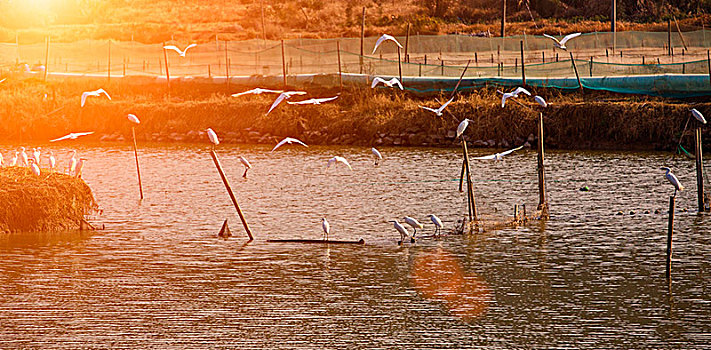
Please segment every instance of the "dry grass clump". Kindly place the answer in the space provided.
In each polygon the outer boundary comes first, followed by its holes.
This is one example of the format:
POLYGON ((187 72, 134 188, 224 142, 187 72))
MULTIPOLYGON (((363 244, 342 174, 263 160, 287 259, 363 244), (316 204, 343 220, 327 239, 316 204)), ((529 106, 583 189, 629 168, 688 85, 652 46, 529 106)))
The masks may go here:
POLYGON ((72 229, 76 229, 83 218, 97 208, 92 192, 88 185, 81 179, 60 173, 51 173, 47 170, 39 177, 34 175, 29 168, 12 166, 0 168, 0 232, 31 231, 56 231, 72 229))

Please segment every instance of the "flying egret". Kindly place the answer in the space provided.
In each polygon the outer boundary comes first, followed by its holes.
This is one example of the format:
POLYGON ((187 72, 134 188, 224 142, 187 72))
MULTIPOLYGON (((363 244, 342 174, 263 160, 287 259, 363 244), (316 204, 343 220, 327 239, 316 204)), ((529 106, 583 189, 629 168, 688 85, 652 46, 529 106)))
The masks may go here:
POLYGON ((371 88, 375 88, 379 83, 382 83, 391 88, 395 86, 399 87, 402 90, 404 90, 402 83, 396 78, 393 77, 392 79, 388 80, 383 80, 385 79, 379 77, 375 77, 372 82, 371 84, 371 88))
POLYGON ((307 92, 299 91, 285 91, 287 92, 282 92, 275 100, 266 114, 267 115, 274 109, 282 102, 285 100, 289 99, 293 96, 298 95, 305 95, 306 93, 307 92))
POLYGON ((375 159, 375 164, 376 166, 380 163, 378 162, 383 159, 382 155, 379 150, 378 150, 375 148, 371 148, 371 151, 375 159))
POLYGON ((234 97, 239 97, 244 95, 251 94, 258 95, 264 93, 281 93, 284 91, 282 90, 274 90, 258 88, 256 88, 251 90, 239 93, 232 94, 231 96, 234 97))
POLYGON ((676 176, 672 173, 670 168, 666 167, 661 167, 660 169, 666 171, 665 178, 673 185, 675 189, 674 196, 675 197, 677 193, 677 191, 683 191, 684 187, 680 182, 676 176))
POLYGON ((197 46, 198 45, 194 43, 189 45, 183 50, 180 50, 177 46, 171 45, 167 45, 163 47, 164 49, 169 50, 173 50, 178 53, 179 56, 182 57, 186 57, 187 50, 193 47, 197 46))
POLYGON ((536 102, 540 105, 545 108, 549 105, 548 104, 543 97, 536 95, 534 98, 535 102, 536 102))
POLYGON ((392 222, 394 227, 400 234, 400 241, 398 241, 398 245, 400 245, 404 242, 406 238, 410 238, 411 243, 414 243, 415 241, 414 237, 410 237, 409 233, 405 227, 396 220, 392 220, 388 222, 392 222))
POLYGON ((81 98, 81 106, 82 108, 85 104, 86 100, 88 96, 94 96, 99 97, 102 93, 105 94, 108 99, 111 100, 111 98, 107 92, 104 89, 100 88, 98 90, 92 91, 87 91, 82 93, 81 98))
POLYGON ((546 37, 554 41, 554 46, 563 50, 567 51, 566 42, 572 39, 581 35, 579 32, 577 33, 570 34, 566 36, 561 40, 560 41, 556 38, 552 36, 547 34, 542 34, 546 37))
POLYGON ((694 117, 700 122, 703 124, 705 124, 707 123, 703 115, 699 111, 694 108, 695 109, 691 109, 691 112, 694 117))
POLYGON ((380 44, 384 42, 389 40, 394 42, 398 47, 403 48, 403 46, 392 36, 387 34, 383 34, 376 42, 376 43, 372 52, 372 54, 376 54, 375 53, 380 44))
POLYGON ((71 139, 73 140, 78 138, 79 137, 93 134, 95 132, 91 131, 93 132, 89 132, 71 133, 66 135, 62 137, 55 139, 49 141, 51 142, 55 142, 64 140, 71 139))
POLYGON ((443 226, 442 222, 437 216, 433 214, 430 214, 426 216, 429 217, 435 227, 435 235, 441 234, 441 230, 443 226))
POLYGON ((41 165, 41 157, 40 159, 41 154, 41 150, 38 146, 38 148, 33 148, 33 158, 36 164, 39 166, 41 165))
POLYGON ((56 159, 51 150, 49 152, 49 161, 50 171, 54 172, 54 170, 56 166, 56 159))
POLYGON ((519 147, 502 152, 480 157, 475 157, 471 159, 480 160, 486 160, 503 161, 503 157, 514 152, 523 148, 523 146, 519 146, 519 147))
POLYGON ((40 176, 40 169, 38 165, 36 164, 34 159, 29 159, 29 161, 30 167, 32 171, 36 176, 40 176))
POLYGON ((424 225, 419 222, 415 219, 411 217, 407 216, 406 216, 403 218, 405 222, 406 223, 412 227, 413 227, 414 231, 414 234, 413 232, 412 237, 414 237, 416 235, 418 227, 420 229, 424 229, 424 225))
POLYGON ((245 158, 241 156, 239 158, 240 162, 244 165, 245 169, 244 173, 243 174, 243 178, 247 178, 247 174, 248 170, 252 167, 249 161, 245 158))
POLYGON ((140 124, 140 121, 136 115, 132 114, 128 114, 127 117, 127 119, 131 122, 135 124, 140 124))
POLYGON ((80 158, 75 170, 75 173, 72 175, 75 177, 81 178, 82 176, 82 172, 85 162, 88 159, 84 158, 80 158))
POLYGON ((206 129, 207 135, 210 141, 214 146, 219 145, 220 142, 217 135, 216 134, 211 128, 207 128, 209 129, 206 129))
POLYGON ((285 144, 290 144, 295 143, 308 147, 308 145, 297 139, 289 137, 286 137, 281 141, 273 148, 271 152, 273 152, 277 149, 285 144))
POLYGON ((22 161, 21 166, 25 167, 29 165, 28 158, 28 156, 26 152, 24 147, 21 147, 20 154, 21 159, 22 161))
POLYGON ((470 120, 466 118, 458 125, 456 133, 456 138, 458 138, 463 135, 463 134, 468 126, 470 120))
POLYGON ((70 159, 69 171, 68 172, 69 175, 73 175, 75 172, 78 160, 76 157, 77 152, 74 150, 70 159))
POLYGON ((453 101, 454 97, 452 97, 452 98, 439 107, 440 108, 435 109, 423 106, 419 106, 420 108, 433 112, 438 116, 442 116, 443 110, 453 101))
POLYGON ((10 166, 17 166, 18 156, 19 158, 19 152, 16 151, 14 156, 11 161, 10 166))
POLYGON ((328 240, 328 237, 330 233, 330 225, 326 218, 322 218, 321 223, 324 234, 325 239, 323 240, 328 240))
POLYGON ((288 104, 297 105, 306 105, 308 104, 319 105, 322 103, 332 101, 338 98, 340 96, 333 96, 335 97, 323 98, 317 98, 309 99, 301 101, 291 102, 287 101, 288 104))
POLYGON ((527 90, 526 89, 521 87, 517 87, 514 91, 506 93, 504 93, 501 91, 496 91, 503 95, 502 98, 502 105, 501 103, 502 109, 505 105, 506 99, 510 98, 512 97, 517 98, 520 93, 523 93, 531 97, 531 93, 527 90))
POLYGON ((333 163, 337 163, 339 162, 347 166, 351 171, 353 170, 351 166, 348 161, 344 158, 340 156, 335 156, 328 160, 327 167, 328 169, 333 163))

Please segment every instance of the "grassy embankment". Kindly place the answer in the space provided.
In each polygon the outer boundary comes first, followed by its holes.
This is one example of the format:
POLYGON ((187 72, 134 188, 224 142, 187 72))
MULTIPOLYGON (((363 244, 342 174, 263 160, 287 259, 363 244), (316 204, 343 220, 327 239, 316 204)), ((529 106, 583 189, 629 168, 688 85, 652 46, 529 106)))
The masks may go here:
MULTIPOLYGON (((393 90, 347 87, 336 102, 315 106, 281 105, 269 115, 264 116, 275 96, 269 95, 230 97, 224 85, 193 83, 173 84, 171 100, 165 97, 165 85, 150 83, 130 86, 116 81, 108 85, 103 80, 94 82, 64 82, 14 81, 10 80, 0 86, 0 133, 6 140, 20 144, 24 142, 44 142, 70 132, 93 131, 97 133, 83 139, 117 141, 129 138, 131 125, 126 120, 126 113, 135 113, 143 121, 136 129, 138 140, 206 142, 202 130, 211 126, 226 143, 273 143, 285 136, 298 137, 311 144, 432 146, 455 147, 452 135, 458 123, 463 117, 472 120, 466 136, 473 146, 505 147, 523 143, 534 133, 538 107, 530 98, 520 99, 530 110, 510 101, 502 110, 499 96, 491 89, 465 91, 447 108, 444 117, 439 117, 418 107, 422 105, 437 107, 448 99, 448 95, 419 96, 393 90), (80 92, 95 89, 102 86, 112 95, 113 99, 89 97, 86 107, 80 108, 80 92)), ((695 107, 711 116, 711 102, 683 101, 595 92, 580 93, 562 93, 557 90, 534 89, 534 93, 544 96, 551 105, 544 111, 546 123, 546 144, 552 148, 575 149, 626 149, 669 150, 674 148, 691 108, 695 107)), ((337 90, 310 90, 308 97, 324 97, 338 94, 337 90)), ((252 88, 231 86, 230 94, 252 88)))

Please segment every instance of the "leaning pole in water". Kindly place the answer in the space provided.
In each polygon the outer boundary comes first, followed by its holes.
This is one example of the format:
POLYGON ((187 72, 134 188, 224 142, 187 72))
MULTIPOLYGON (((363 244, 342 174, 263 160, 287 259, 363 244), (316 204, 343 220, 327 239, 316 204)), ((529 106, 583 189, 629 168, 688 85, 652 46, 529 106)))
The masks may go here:
POLYGON ((250 241, 252 241, 253 237, 250 229, 243 214, 230 185, 225 175, 220 162, 213 148, 210 152, 215 165, 224 184, 229 195, 238 214, 248 235, 250 241))

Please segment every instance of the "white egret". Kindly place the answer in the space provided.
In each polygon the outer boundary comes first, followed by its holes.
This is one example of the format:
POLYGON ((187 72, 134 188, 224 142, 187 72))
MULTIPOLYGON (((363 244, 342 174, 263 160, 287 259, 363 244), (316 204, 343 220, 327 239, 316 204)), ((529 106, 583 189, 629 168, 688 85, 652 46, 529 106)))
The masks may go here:
POLYGON ((389 40, 394 42, 398 47, 403 48, 403 46, 392 36, 387 34, 383 34, 376 42, 376 43, 372 52, 372 54, 376 54, 375 53, 380 44, 384 42, 389 40))
POLYGON ((193 47, 197 46, 198 45, 194 43, 189 45, 183 50, 180 50, 177 46, 171 45, 167 45, 163 47, 164 49, 169 50, 173 50, 178 53, 179 56, 182 57, 186 57, 187 50, 193 47))
POLYGON ((256 88, 251 90, 239 93, 232 94, 231 96, 234 97, 239 97, 244 95, 251 94, 258 95, 264 93, 281 93, 284 91, 282 90, 274 90, 258 88, 256 88))
POLYGON ((323 98, 317 98, 309 99, 301 101, 291 102, 287 101, 288 104, 303 105, 311 104, 315 105, 319 105, 326 102, 332 101, 338 98, 340 96, 333 96, 335 97, 323 98))
POLYGON ((308 147, 305 143, 297 139, 289 137, 286 137, 281 141, 273 148, 271 152, 273 152, 277 149, 285 144, 290 144, 295 143, 308 147))
POLYGON ((8 78, 4 78, 0 80, 0 83, 2 83, 8 78))
POLYGON ((71 159, 70 157, 70 162, 68 174, 72 176, 75 172, 78 160, 76 157, 77 152, 74 150, 71 159))
POLYGON ((452 98, 439 107, 440 108, 435 109, 423 106, 419 106, 420 108, 433 112, 438 116, 442 116, 443 110, 453 101, 454 97, 452 97, 452 98))
POLYGON ((19 152, 16 151, 14 156, 11 161, 10 166, 17 166, 18 156, 19 158, 19 152))
POLYGON ((249 161, 245 158, 241 156, 239 158, 240 162, 244 165, 245 169, 244 173, 243 174, 243 178, 247 178, 247 174, 248 170, 252 167, 249 161))
POLYGON ((4 165, 4 160, 2 155, 0 152, 0 167, 3 167, 4 165))
POLYGON ((660 169, 666 171, 665 178, 673 185, 675 189, 674 196, 675 197, 677 193, 677 191, 683 191, 684 187, 680 182, 676 176, 672 172, 670 168, 666 167, 661 167, 660 169))
POLYGON ((282 102, 285 100, 289 99, 293 96, 298 95, 305 95, 306 93, 307 92, 299 91, 288 91, 280 94, 275 100, 266 114, 267 115, 274 109, 282 102))
POLYGON ((487 160, 502 161, 504 156, 505 156, 523 148, 523 146, 519 146, 519 147, 502 152, 480 157, 474 157, 471 159, 480 160, 487 160))
POLYGON ((40 159, 41 154, 41 150, 38 146, 38 148, 33 148, 33 158, 36 164, 39 166, 41 165, 41 157, 40 159))
POLYGON ((28 155, 27 154, 24 147, 21 147, 20 153, 20 157, 21 161, 22 161, 21 166, 25 167, 29 165, 28 159, 28 155))
POLYGON ((81 178, 82 176, 82 172, 85 162, 88 159, 84 158, 80 158, 73 175, 75 177, 81 178))
POLYGON ((566 42, 572 39, 581 35, 579 32, 577 33, 570 34, 566 36, 561 40, 560 41, 556 38, 552 36, 547 34, 542 34, 546 37, 554 41, 554 46, 563 50, 567 51, 566 42))
POLYGON ((508 93, 504 93, 501 91, 496 90, 503 95, 502 98, 502 105, 501 103, 502 109, 505 105, 506 99, 510 98, 512 97, 517 98, 520 93, 523 93, 531 97, 531 93, 527 90, 521 87, 517 87, 514 91, 508 93))
POLYGON ((140 124, 140 121, 136 115, 132 114, 128 114, 127 117, 127 119, 131 122, 135 124, 140 124))
POLYGON ((40 176, 40 169, 38 165, 36 164, 34 159, 29 159, 29 161, 30 167, 32 171, 36 176, 40 176))
POLYGON ((463 135, 463 134, 468 126, 470 120, 466 118, 458 125, 456 133, 456 138, 458 138, 463 135))
POLYGON ((375 159, 375 164, 376 166, 380 163, 378 162, 383 159, 383 157, 379 150, 378 150, 375 148, 371 148, 371 151, 375 159))
POLYGON ((344 158, 340 156, 335 156, 330 159, 329 159, 327 164, 327 168, 330 168, 331 165, 339 162, 347 166, 351 171, 353 170, 351 166, 348 161, 344 158))
POLYGON ((416 235, 418 227, 420 229, 424 229, 424 225, 420 223, 420 222, 413 218, 408 216, 406 216, 403 218, 405 222, 406 223, 412 227, 413 227, 414 231, 414 234, 413 232, 412 237, 414 237, 416 235))
POLYGON ((429 217, 435 227, 435 235, 441 234, 441 230, 443 226, 442 222, 437 216, 433 214, 430 214, 426 216, 429 217))
POLYGON ((56 166, 56 159, 51 150, 49 152, 49 161, 50 171, 54 172, 54 170, 56 166))
POLYGON ((218 137, 214 131, 210 128, 208 128, 207 130, 206 128, 207 135, 211 143, 213 143, 213 145, 219 145, 220 142, 218 137))
POLYGON ((404 90, 402 83, 396 78, 393 78, 389 80, 383 80, 385 79, 379 77, 375 77, 372 82, 371 84, 371 88, 375 88, 379 83, 382 83, 391 88, 395 86, 399 87, 402 90, 404 90))
POLYGON ((321 223, 324 234, 324 240, 328 240, 328 237, 330 233, 330 225, 326 218, 322 218, 321 223))
POLYGON ((694 108, 695 109, 691 109, 691 112, 694 117, 700 122, 703 124, 706 124, 707 122, 701 112, 700 112, 694 108))
POLYGON ((99 97, 102 93, 105 94, 108 99, 111 100, 111 98, 107 92, 104 89, 100 88, 98 90, 92 91, 87 91, 82 93, 81 98, 81 106, 82 108, 85 104, 87 97, 92 96, 94 96, 99 97))
POLYGON ((95 132, 91 131, 93 132, 89 132, 71 133, 66 135, 62 137, 55 139, 49 141, 51 142, 55 142, 64 140, 71 139, 73 140, 78 138, 79 137, 93 134, 95 132))
POLYGON ((397 242, 400 246, 404 241, 405 243, 405 239, 410 238, 411 243, 415 243, 415 239, 412 237, 410 235, 406 228, 396 220, 392 220, 388 222, 392 222, 394 227, 400 234, 400 241, 397 242))
POLYGON ((545 108, 549 105, 548 104, 543 97, 536 95, 534 98, 535 102, 536 102, 540 105, 545 108))

